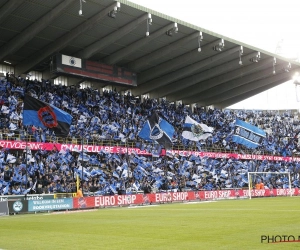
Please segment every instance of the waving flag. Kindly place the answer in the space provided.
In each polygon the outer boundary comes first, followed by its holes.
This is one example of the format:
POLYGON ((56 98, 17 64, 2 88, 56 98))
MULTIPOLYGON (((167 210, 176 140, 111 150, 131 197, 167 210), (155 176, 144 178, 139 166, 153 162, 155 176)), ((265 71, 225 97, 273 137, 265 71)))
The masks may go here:
POLYGON ((208 138, 210 136, 212 136, 213 128, 208 126, 204 124, 201 124, 192 119, 190 116, 187 116, 183 127, 183 131, 182 136, 187 139, 194 141, 204 140, 208 138))
POLYGON ((155 141, 164 146, 165 148, 168 147, 172 144, 172 138, 174 134, 175 131, 173 126, 166 121, 160 117, 158 115, 155 111, 148 120, 147 120, 142 129, 139 133, 138 136, 143 139, 147 141, 155 141))
POLYGON ((8 153, 6 162, 9 163, 15 163, 16 161, 16 157, 13 155, 9 154, 8 153))
POLYGON ((48 128, 53 131, 57 134, 64 135, 68 135, 72 119, 72 116, 66 112, 52 105, 39 100, 30 96, 31 95, 26 95, 24 101, 23 121, 23 125, 32 125, 43 128, 48 128))
POLYGON ((266 135, 265 131, 262 130, 257 127, 252 125, 248 123, 237 119, 235 125, 234 133, 232 139, 232 141, 236 143, 241 144, 249 148, 255 148, 259 146, 262 142, 266 135))

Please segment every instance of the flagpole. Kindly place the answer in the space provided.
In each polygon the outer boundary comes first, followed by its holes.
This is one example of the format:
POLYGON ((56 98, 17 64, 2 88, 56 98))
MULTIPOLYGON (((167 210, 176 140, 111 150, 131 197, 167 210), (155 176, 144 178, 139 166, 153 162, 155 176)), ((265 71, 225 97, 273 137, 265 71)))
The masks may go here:
POLYGON ((26 151, 25 158, 26 174, 26 184, 25 186, 27 190, 28 178, 28 162, 27 164, 28 160, 28 144, 27 133, 25 136, 25 145, 26 151))
POLYGON ((128 160, 129 156, 128 151, 128 138, 126 138, 126 156, 127 168, 128 166, 128 160))
POLYGON ((81 139, 82 145, 82 159, 81 166, 82 164, 81 168, 82 167, 81 171, 82 170, 81 182, 82 194, 83 192, 83 161, 84 163, 83 158, 83 151, 84 153, 83 144, 84 146, 83 137, 83 130, 82 133, 82 141, 81 139))
MULTIPOLYGON (((27 133, 25 129, 25 127, 22 128, 24 129, 25 146, 26 150, 25 156, 25 160, 26 176, 26 187, 27 189, 28 179, 28 162, 27 164, 28 158, 28 142, 27 133)), ((26 93, 27 89, 26 91, 26 85, 25 83, 24 94, 23 104, 25 104, 26 93)), ((23 118, 24 116, 24 110, 23 112, 23 118)), ((23 127, 24 126, 24 121, 23 123, 23 127)))

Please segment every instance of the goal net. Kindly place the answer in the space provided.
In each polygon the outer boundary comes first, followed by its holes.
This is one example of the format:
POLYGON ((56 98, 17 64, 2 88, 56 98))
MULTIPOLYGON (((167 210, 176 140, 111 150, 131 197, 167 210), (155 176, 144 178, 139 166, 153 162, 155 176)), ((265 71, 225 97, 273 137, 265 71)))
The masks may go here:
POLYGON ((249 198, 264 196, 270 196, 275 195, 273 190, 277 190, 276 196, 292 196, 291 182, 290 173, 288 172, 248 172, 248 189, 249 198))

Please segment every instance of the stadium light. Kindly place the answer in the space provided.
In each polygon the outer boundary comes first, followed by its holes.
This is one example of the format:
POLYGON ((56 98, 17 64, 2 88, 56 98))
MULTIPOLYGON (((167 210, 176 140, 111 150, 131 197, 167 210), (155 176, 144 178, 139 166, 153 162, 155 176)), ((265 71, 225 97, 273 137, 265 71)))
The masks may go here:
POLYGON ((239 55, 239 65, 242 66, 243 64, 242 60, 243 50, 243 46, 240 46, 239 55))
POLYGON ((300 77, 299 72, 296 72, 293 77, 294 78, 292 78, 295 85, 300 85, 300 77))
POLYGON ((290 64, 289 62, 287 66, 283 68, 284 72, 290 72, 291 68, 291 62, 290 64))
POLYGON ((251 62, 255 62, 256 63, 261 59, 260 52, 257 52, 257 55, 251 58, 250 59, 251 62))
POLYGON ((225 44, 224 43, 224 39, 221 39, 219 43, 213 47, 213 50, 218 51, 222 51, 223 47, 224 49, 225 44))
POLYGON ((203 39, 203 36, 201 31, 199 32, 198 41, 198 52, 201 52, 201 43, 203 39))
POLYGON ((166 31, 166 35, 171 36, 173 36, 173 33, 178 33, 178 27, 177 23, 174 23, 174 27, 166 31))
POLYGON ((116 18, 116 14, 117 14, 119 10, 120 12, 120 2, 116 2, 116 4, 113 9, 114 10, 111 10, 108 14, 108 16, 112 18, 116 18))
POLYGON ((79 0, 80 2, 79 16, 83 16, 82 5, 82 3, 86 3, 86 0, 79 0))
POLYGON ((148 12, 147 25, 146 37, 148 37, 150 33, 149 32, 150 27, 148 26, 152 25, 152 15, 149 13, 148 12))
POLYGON ((276 67, 276 58, 274 56, 273 61, 273 74, 276 74, 275 65, 276 67))

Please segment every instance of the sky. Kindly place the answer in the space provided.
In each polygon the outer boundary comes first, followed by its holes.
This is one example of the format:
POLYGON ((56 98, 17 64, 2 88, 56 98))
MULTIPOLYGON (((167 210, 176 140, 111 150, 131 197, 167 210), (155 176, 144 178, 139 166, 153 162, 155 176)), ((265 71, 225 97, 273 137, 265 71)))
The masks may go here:
MULTIPOLYGON (((299 27, 300 15, 300 0, 213 0, 187 0, 183 1, 179 0, 130 0, 130 1, 173 17, 198 26, 202 28, 267 51, 275 53, 280 43, 280 55, 289 58, 295 59, 300 57, 300 31, 299 27)), ((292 80, 248 99, 229 107, 231 108, 254 109, 269 109, 273 110, 284 109, 295 109, 300 110, 300 102, 297 102, 295 85, 292 80)))

